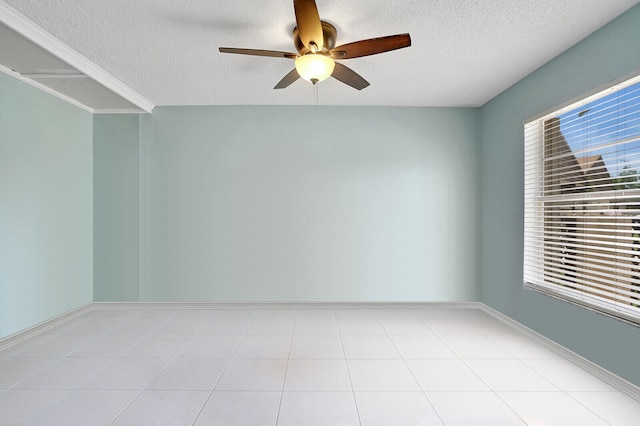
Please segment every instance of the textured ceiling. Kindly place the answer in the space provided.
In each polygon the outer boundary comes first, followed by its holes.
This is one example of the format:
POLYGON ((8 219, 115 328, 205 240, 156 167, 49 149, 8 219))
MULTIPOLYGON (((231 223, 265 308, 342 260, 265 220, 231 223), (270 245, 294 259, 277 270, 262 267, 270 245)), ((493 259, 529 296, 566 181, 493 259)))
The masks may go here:
MULTIPOLYGON (((479 106, 636 4, 635 0, 316 0, 321 18, 333 24, 338 30, 337 45, 378 36, 409 32, 412 38, 412 47, 369 57, 345 60, 346 64, 369 81, 371 86, 359 92, 333 79, 319 83, 317 98, 319 104, 345 105, 442 106, 479 106)), ((300 80, 284 90, 272 90, 273 86, 293 68, 293 60, 223 54, 217 51, 219 46, 294 51, 291 34, 295 21, 292 0, 239 0, 228 2, 209 0, 0 0, 23 14, 57 38, 157 105, 304 105, 317 103, 312 84, 300 80)))

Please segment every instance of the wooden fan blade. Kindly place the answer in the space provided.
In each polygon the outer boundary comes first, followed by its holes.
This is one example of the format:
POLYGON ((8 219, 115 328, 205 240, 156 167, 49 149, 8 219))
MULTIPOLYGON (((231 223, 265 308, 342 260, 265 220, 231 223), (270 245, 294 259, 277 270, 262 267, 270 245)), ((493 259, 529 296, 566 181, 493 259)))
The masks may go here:
POLYGON ((337 62, 336 61, 334 70, 331 76, 338 80, 358 90, 362 90, 371 84, 364 79, 364 78, 351 69, 337 62))
POLYGON ((297 59, 298 55, 293 53, 277 51, 267 50, 250 49, 238 48, 234 48, 220 47, 219 50, 222 53, 227 53, 249 55, 256 56, 275 57, 279 57, 293 59, 297 59))
POLYGON ((336 47, 330 51, 331 55, 337 59, 347 59, 360 57, 382 53, 411 46, 411 41, 410 36, 407 32, 406 34, 401 34, 363 40, 346 44, 336 47))
POLYGON ((274 88, 275 89, 282 89, 287 87, 297 80, 299 77, 299 75, 295 68, 285 76, 274 88))
POLYGON ((316 4, 314 0, 294 0, 294 6, 296 21, 300 39, 307 48, 312 51, 311 44, 314 43, 317 47, 318 50, 322 50, 324 41, 322 26, 316 4))

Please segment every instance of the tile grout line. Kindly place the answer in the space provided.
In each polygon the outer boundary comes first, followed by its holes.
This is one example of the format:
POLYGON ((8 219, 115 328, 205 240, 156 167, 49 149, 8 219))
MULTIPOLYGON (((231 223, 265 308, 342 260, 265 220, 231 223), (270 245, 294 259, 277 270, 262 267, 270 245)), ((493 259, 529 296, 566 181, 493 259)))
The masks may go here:
MULTIPOLYGON (((251 319, 251 321, 245 330, 240 341, 228 359, 226 364, 204 402, 202 406, 195 417, 192 423, 192 426, 197 422, 205 407, 209 401, 220 381, 241 345, 245 338, 250 327, 253 323, 255 319, 255 315, 251 319)), ((218 314, 217 312, 216 315, 210 319, 200 331, 206 327, 218 314)))
MULTIPOLYGON (((485 338, 496 346, 505 350, 507 354, 511 355, 513 358, 509 358, 520 362, 525 365, 539 376, 552 384, 558 390, 543 390, 538 392, 548 394, 561 392, 568 396, 572 401, 577 402, 578 407, 575 407, 578 411, 579 407, 586 408, 589 413, 602 420, 607 424, 613 424, 606 420, 611 416, 607 416, 605 412, 601 415, 592 410, 579 400, 571 395, 569 390, 565 390, 556 385, 551 379, 547 379, 546 375, 541 373, 533 366, 529 365, 527 361, 530 358, 523 358, 517 355, 518 347, 513 347, 507 339, 504 344, 509 344, 505 346, 496 339, 501 335, 499 334, 492 334, 494 329, 490 327, 491 324, 480 323, 480 329, 475 326, 471 326, 475 317, 471 316, 461 316, 456 318, 473 329, 477 329, 479 335, 485 338), (510 350, 506 347, 512 347, 513 350, 510 350)), ((61 405, 66 400, 72 397, 76 392, 80 391, 82 386, 109 367, 114 362, 119 359, 128 358, 125 355, 130 351, 139 346, 140 344, 151 336, 155 336, 154 333, 171 321, 180 317, 181 310, 178 309, 173 315, 168 317, 152 330, 142 334, 143 338, 139 341, 135 342, 129 345, 125 342, 126 349, 117 352, 119 353, 112 357, 104 357, 107 361, 107 365, 101 368, 73 389, 59 389, 60 391, 67 392, 55 401, 48 403, 47 408, 42 411, 30 420, 28 422, 32 424, 40 419, 45 415, 61 405)), ((73 349, 62 357, 50 358, 51 362, 49 362, 41 368, 30 374, 8 388, 0 391, 0 395, 5 394, 11 390, 18 390, 13 387, 24 381, 55 363, 65 359, 82 358, 100 358, 99 351, 95 351, 100 347, 93 348, 93 356, 73 356, 78 352, 98 341, 104 337, 110 335, 114 330, 119 328, 126 324, 132 324, 141 316, 145 314, 145 312, 150 312, 154 309, 149 310, 145 309, 137 313, 133 316, 112 326, 108 325, 109 321, 105 321, 109 328, 104 331, 99 332, 98 334, 82 333, 80 334, 89 334, 90 339, 85 343, 78 347, 73 349)), ((526 392, 537 392, 526 389, 518 391, 496 391, 484 380, 479 375, 474 369, 470 367, 469 362, 475 363, 475 361, 484 359, 496 361, 501 361, 504 357, 494 358, 496 357, 486 357, 487 353, 483 352, 480 354, 476 354, 481 357, 472 357, 461 358, 456 351, 453 350, 451 346, 444 341, 443 338, 449 336, 446 334, 443 336, 434 332, 433 336, 438 338, 438 339, 443 345, 451 350, 454 357, 449 359, 459 359, 466 368, 470 369, 479 380, 486 385, 488 389, 488 393, 492 393, 498 397, 496 403, 499 401, 507 407, 518 418, 523 421, 525 420, 520 415, 502 396, 500 393, 509 393, 513 392, 514 394, 526 392), (485 359, 480 356, 485 355, 485 359)), ((176 359, 180 358, 180 354, 184 353, 186 347, 196 339, 207 326, 218 315, 218 311, 215 314, 209 317, 199 329, 197 333, 190 336, 190 338, 185 340, 185 343, 179 348, 177 350, 172 357, 167 358, 167 362, 146 384, 143 389, 142 389, 135 394, 134 389, 131 389, 131 398, 124 408, 122 408, 118 414, 114 416, 110 424, 116 423, 117 419, 121 418, 124 412, 132 406, 140 397, 144 391, 148 390, 148 386, 162 374, 176 359)), ((418 381, 414 373, 409 366, 409 362, 413 359, 407 358, 400 352, 398 344, 402 344, 402 340, 399 339, 397 344, 393 339, 404 334, 390 334, 393 333, 401 333, 408 331, 401 328, 396 332, 394 327, 399 324, 394 324, 393 321, 402 321, 403 318, 392 316, 385 320, 381 320, 377 312, 373 311, 373 315, 377 323, 382 326, 386 337, 390 340, 394 348, 399 354, 400 358, 408 369, 414 379, 418 384, 426 400, 440 420, 441 421, 440 415, 431 402, 427 393, 422 387, 418 381), (383 321, 390 321, 388 325, 383 325, 383 321)), ((227 370, 230 364, 235 358, 238 353, 242 343, 246 341, 247 336, 250 336, 250 328, 259 320, 254 312, 254 314, 236 346, 232 354, 227 354, 229 357, 225 365, 221 362, 219 365, 224 367, 218 376, 216 381, 193 420, 193 424, 195 424, 201 416, 205 407, 210 401, 214 393, 216 388, 219 384, 221 379, 227 370)), ((297 324, 299 319, 294 309, 294 322, 289 341, 289 348, 286 363, 280 399, 278 406, 278 410, 276 418, 276 423, 280 421, 281 407, 283 401, 283 397, 285 393, 286 380, 287 376, 290 372, 288 370, 290 364, 292 353, 292 343, 295 336, 296 325, 299 329, 300 324, 297 324)), ((349 362, 348 362, 343 339, 343 332, 340 326, 336 311, 332 310, 333 314, 333 318, 336 322, 339 337, 350 383, 352 396, 354 402, 359 422, 361 425, 360 412, 355 395, 355 390, 351 378, 351 373, 349 369, 349 362)), ((87 325, 91 325, 88 318, 83 319, 79 316, 72 319, 80 323, 76 326, 67 328, 66 331, 72 331, 78 328, 85 329, 87 325)), ((418 320, 427 327, 427 329, 431 330, 427 323, 428 318, 419 315, 418 310, 413 317, 418 320)), ((521 336, 533 343, 540 343, 525 333, 520 332, 517 328, 514 332, 519 336, 521 336)), ((99 320, 101 317, 95 317, 94 319, 98 320, 95 324, 96 329, 100 330, 104 330, 103 325, 99 320)), ((455 390, 453 391, 437 391, 435 392, 450 393, 454 393, 474 392, 472 391, 455 390)), ((597 375, 592 374, 587 370, 578 365, 578 367, 590 376, 599 379, 597 375)), ((610 391, 614 393, 629 396, 615 387, 610 391)), ((95 390, 110 391, 124 391, 126 390, 113 387, 115 389, 97 389, 95 390)), ((15 354, 5 359, 26 358, 34 358, 32 357, 20 357, 15 354)), ((560 359, 567 360, 570 364, 577 365, 569 359, 560 356, 560 359)), ((153 355, 139 358, 140 359, 152 359, 153 355)), ((423 335, 413 334, 407 335, 416 338, 423 335)), ((181 386, 185 381, 178 381, 176 386, 181 386)), ((54 335, 54 337, 63 336, 67 334, 63 333, 54 335)), ((466 354, 466 347, 463 347, 464 351, 460 352, 464 355, 466 354)), ((25 389, 25 391, 36 391, 39 389, 25 389)), ((393 391, 394 394, 402 393, 399 391, 393 391)), ((204 397, 205 392, 201 392, 201 397, 204 397)), ((69 336, 77 336, 77 334, 68 334, 69 336)), ((311 389, 306 392, 316 392, 311 389)), ((36 413, 41 410, 32 410, 36 413)), ((336 392, 334 391, 326 390, 326 392, 336 392)), ((418 359, 430 359, 428 358, 415 358, 418 359)), ((384 312, 380 312, 380 316, 382 316, 384 312)), ((450 343, 458 343, 457 340, 450 343)), ((195 410, 189 412, 195 414, 195 410)), ((73 343, 73 339, 68 340, 73 343)), ((192 330, 190 327, 189 329, 190 333, 192 330)), ((454 333, 450 336, 456 336, 454 333)), ((82 338, 77 340, 81 342, 82 338)), ((489 380, 492 377, 487 376, 489 380)), ((196 389, 187 389, 191 391, 196 389)), ((243 392, 242 390, 238 390, 238 392, 243 392)), ((478 309, 479 311, 483 311, 482 309, 478 309)), ((413 330, 412 326, 409 330, 413 330)), ((55 350, 55 346, 51 348, 55 350)), ((174 389, 178 391, 182 389, 174 389)), ((575 392, 583 392, 579 390, 575 392)), ((117 407, 121 407, 119 403, 117 407)), ((176 333, 179 334, 186 334, 184 333, 176 333)), ((257 359, 264 359, 262 358, 254 358, 257 359)), ((409 392, 416 392, 414 391, 406 391, 409 392)), ((473 351, 472 355, 476 353, 473 351)), ((526 351, 525 355, 529 353, 526 351)), ((117 386, 117 383, 113 384, 117 386)), ((509 395, 505 395, 506 398, 509 395)), ((33 407, 39 407, 37 405, 33 407)))
POLYGON ((70 321, 78 318, 92 311, 93 303, 89 303, 80 307, 54 317, 33 326, 4 337, 0 338, 0 353, 22 343, 40 335, 50 330, 61 326, 70 321))
POLYGON ((289 365, 289 361, 291 356, 292 345, 293 339, 295 335, 295 330, 297 322, 297 310, 294 310, 293 327, 291 331, 291 336, 289 344, 289 349, 285 367, 285 372, 283 380, 281 392, 280 399, 278 406, 278 411, 276 417, 276 426, 277 426, 280 420, 280 415, 282 403, 284 395, 284 390, 286 383, 286 379, 289 365))
MULTIPOLYGON (((510 405, 500 394, 501 391, 494 390, 491 386, 482 379, 477 374, 465 361, 461 359, 466 366, 472 371, 491 389, 492 393, 510 409, 525 425, 528 424, 526 421, 515 408, 510 405)), ((517 360, 528 366, 521 358, 507 348, 502 345, 494 339, 489 335, 485 334, 483 330, 478 330, 481 335, 487 338, 492 342, 497 345, 511 355, 517 360)), ((556 385, 541 374, 534 370, 538 374, 554 386, 556 385)), ((453 350, 452 348, 449 349, 453 350)))
MULTIPOLYGON (((522 416, 509 404, 500 396, 499 391, 494 389, 483 379, 479 375, 463 358, 458 355, 454 349, 443 340, 442 341, 457 357, 477 378, 489 388, 491 393, 493 394, 509 408, 525 425, 528 424, 522 416)), ((494 341, 487 336, 480 330, 470 324, 463 318, 459 318, 462 322, 480 333, 480 335, 488 338, 492 342, 494 341)), ((515 359, 519 360, 519 357, 509 351, 506 352, 513 355, 515 359)), ((499 344, 498 346, 502 348, 499 344)), ((497 344, 497 342, 493 342, 497 344)))
MULTIPOLYGON (((217 312, 203 324, 198 331, 198 332, 192 335, 190 340, 183 345, 183 346, 166 365, 162 368, 158 374, 156 374, 140 393, 138 396, 142 394, 147 389, 150 384, 172 364, 175 360, 179 359, 180 354, 184 351, 187 346, 194 341, 194 340, 202 331, 209 323, 218 313, 217 312)), ((193 424, 206 404, 211 394, 212 390, 195 417, 194 416, 193 424)), ((171 320, 177 318, 183 310, 178 310, 178 313, 172 317, 158 328, 154 332, 171 320)), ((125 411, 123 410, 118 416, 118 417, 125 411)), ((190 391, 195 391, 194 389, 190 391)))
MULTIPOLYGON (((67 394, 29 421, 31 425, 44 415, 59 405, 77 391, 83 385, 109 366, 114 361, 110 361, 106 365, 77 386, 75 389, 52 389, 55 390, 59 390, 68 391, 67 394)), ((54 363, 66 358, 74 358, 69 356, 76 352, 110 333, 110 332, 131 320, 135 319, 136 315, 134 316, 113 327, 113 328, 99 335, 95 338, 64 356, 57 358, 57 360, 47 365, 38 371, 38 373, 54 363)), ((15 386, 37 373, 37 371, 14 385, 15 386)), ((80 315, 70 319, 68 321, 75 319, 80 319, 80 317, 90 311, 88 311, 80 315)), ((83 358, 95 358, 97 357, 81 357, 83 358)), ((66 322, 59 325, 60 326, 66 323, 66 322)), ((51 328, 55 330, 55 327, 51 328)), ((80 357, 74 357, 77 358, 82 358, 80 357)))
POLYGON ((343 352, 344 360, 346 367, 351 389, 351 392, 358 419, 359 425, 362 425, 362 419, 361 421, 360 411, 355 394, 355 388, 354 390, 351 374, 347 357, 342 336, 342 331, 340 327, 340 323, 336 316, 336 325, 338 330, 338 334, 343 352))
POLYGON ((606 423, 610 425, 613 425, 608 420, 604 418, 594 411, 592 410, 586 405, 572 396, 572 395, 569 393, 573 391, 562 391, 570 398, 575 401, 580 405, 596 416, 601 419, 606 423))
MULTIPOLYGON (((95 342, 109 333, 114 329, 134 318, 135 316, 128 319, 101 334, 68 353, 64 355, 51 357, 42 355, 40 356, 20 356, 20 353, 29 348, 28 347, 23 350, 5 359, 11 359, 24 358, 28 359, 33 358, 49 358, 51 361, 29 375, 20 380, 9 387, 5 390, 18 390, 15 386, 28 379, 46 368, 63 359, 71 357, 74 353, 95 342)), ((73 320, 81 319, 82 316, 91 311, 87 311, 69 319, 55 326, 47 328, 36 335, 31 336, 29 339, 43 335, 46 331, 55 330, 55 328, 59 327, 73 320)), ((50 337, 52 339, 58 336, 67 335, 91 335, 86 333, 78 334, 70 334, 65 333, 61 334, 51 334, 50 337)), ((98 372, 103 370, 101 368, 98 372)), ((66 390, 65 388, 60 390, 66 390)), ((28 339, 22 340, 27 341, 28 339)))
MULTIPOLYGON (((387 329, 382 322, 378 320, 390 341, 398 353, 404 364, 411 375, 420 389, 423 396, 438 418, 443 426, 446 425, 437 409, 433 405, 430 400, 425 391, 407 362, 401 351, 398 348, 396 344, 393 340, 387 329)), ((423 322, 421 318, 417 318, 420 322, 424 324, 427 329, 433 332, 428 326, 427 324, 423 322)), ((378 319, 378 317, 374 310, 374 314, 378 319)), ((435 332, 433 333, 439 338, 435 332)))
MULTIPOLYGON (((139 399, 143 392, 145 391, 149 384, 153 382, 167 367, 172 361, 175 357, 175 356, 171 359, 148 381, 146 383, 138 392, 136 396, 124 407, 120 411, 114 418, 110 421, 109 426, 113 425, 132 404, 139 399)), ((159 329, 168 322, 176 317, 180 311, 178 311, 174 314, 161 323, 155 328, 146 334, 147 337, 153 335, 155 331, 159 329)), ((118 359, 127 358, 122 356, 133 349, 145 340, 146 338, 143 339, 135 344, 127 351, 122 354, 113 360, 118 359)), ((149 312, 149 310, 144 310, 138 315, 136 317, 143 314, 145 312, 149 312)))
POLYGON ((587 359, 552 340, 494 309, 484 304, 480 303, 477 309, 487 314, 516 331, 519 335, 532 340, 548 349, 582 369, 591 375, 604 381, 619 391, 637 401, 640 401, 640 387, 633 384, 587 359))

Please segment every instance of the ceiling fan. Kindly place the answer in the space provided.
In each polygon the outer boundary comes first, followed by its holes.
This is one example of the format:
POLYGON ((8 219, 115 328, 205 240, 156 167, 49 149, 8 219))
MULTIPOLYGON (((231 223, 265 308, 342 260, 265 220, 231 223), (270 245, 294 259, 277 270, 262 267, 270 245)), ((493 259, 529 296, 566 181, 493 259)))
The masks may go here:
POLYGON ((297 27, 293 31, 294 46, 299 53, 293 53, 269 50, 219 47, 219 52, 258 56, 275 57, 295 59, 295 68, 284 77, 273 89, 282 89, 288 87, 300 77, 315 84, 326 79, 330 76, 358 90, 362 90, 370 84, 366 80, 350 68, 335 61, 373 55, 411 46, 411 36, 407 33, 363 40, 341 45, 336 47, 337 30, 334 26, 320 19, 315 0, 293 0, 297 27))

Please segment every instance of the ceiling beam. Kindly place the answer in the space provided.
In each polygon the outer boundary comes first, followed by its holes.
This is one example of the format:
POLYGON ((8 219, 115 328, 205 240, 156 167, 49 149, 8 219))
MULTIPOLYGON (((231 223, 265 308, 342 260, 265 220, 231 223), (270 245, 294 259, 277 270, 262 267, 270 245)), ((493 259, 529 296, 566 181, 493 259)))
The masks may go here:
POLYGON ((155 106, 152 102, 91 61, 56 38, 29 19, 0 0, 0 21, 4 24, 78 70, 84 74, 146 112, 150 113, 155 106))

